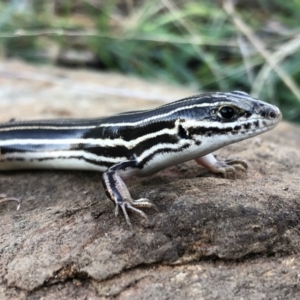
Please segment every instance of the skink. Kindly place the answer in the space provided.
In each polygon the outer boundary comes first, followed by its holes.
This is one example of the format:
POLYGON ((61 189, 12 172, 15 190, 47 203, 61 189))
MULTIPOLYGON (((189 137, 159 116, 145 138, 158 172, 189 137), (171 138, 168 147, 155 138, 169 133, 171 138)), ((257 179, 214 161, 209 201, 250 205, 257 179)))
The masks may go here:
MULTIPOLYGON (((87 119, 66 119, 35 121, 11 122, 0 124, 0 170, 33 169, 37 168, 52 169, 93 170, 103 172, 102 180, 107 196, 115 203, 115 215, 121 209, 128 224, 131 225, 128 214, 128 210, 147 218, 141 208, 155 206, 150 200, 144 198, 133 200, 125 183, 125 179, 135 175, 140 176, 147 176, 167 167, 194 159, 198 163, 214 173, 221 173, 226 177, 226 173, 235 173, 238 169, 245 170, 248 165, 242 160, 230 160, 224 161, 216 160, 212 152, 227 145, 258 135, 275 127, 282 118, 280 110, 275 106, 253 98, 243 91, 206 93, 186 98, 151 110, 127 112, 105 118, 87 119)), ((8 198, 0 201, 13 200, 16 198, 8 198)))

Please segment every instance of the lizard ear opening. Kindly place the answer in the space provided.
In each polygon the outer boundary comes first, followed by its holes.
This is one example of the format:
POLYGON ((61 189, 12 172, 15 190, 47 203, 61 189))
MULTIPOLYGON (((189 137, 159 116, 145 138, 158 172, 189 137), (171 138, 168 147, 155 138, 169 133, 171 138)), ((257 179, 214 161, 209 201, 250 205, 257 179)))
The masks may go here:
POLYGON ((189 137, 187 131, 182 127, 184 126, 180 125, 178 127, 178 135, 180 138, 181 139, 188 139, 189 137))

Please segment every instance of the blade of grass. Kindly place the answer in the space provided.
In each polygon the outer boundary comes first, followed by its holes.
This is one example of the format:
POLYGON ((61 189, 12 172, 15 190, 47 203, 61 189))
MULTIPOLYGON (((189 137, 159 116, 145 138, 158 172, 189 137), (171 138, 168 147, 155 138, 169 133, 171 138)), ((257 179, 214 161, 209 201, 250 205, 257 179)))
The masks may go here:
MULTIPOLYGON (((282 45, 272 54, 270 58, 275 61, 279 64, 282 61, 290 55, 294 53, 299 50, 300 46, 300 34, 298 34, 290 41, 282 45)), ((258 96, 261 94, 262 90, 266 83, 273 69, 271 65, 267 63, 266 63, 260 71, 256 77, 255 81, 253 83, 252 92, 254 96, 258 96)))
POLYGON ((290 75, 286 73, 283 69, 278 66, 277 61, 271 58, 271 54, 265 47, 262 41, 257 37, 256 37, 251 29, 240 17, 235 10, 232 0, 223 0, 223 7, 224 9, 232 19, 238 31, 242 33, 251 43, 264 58, 285 84, 291 91, 295 95, 300 103, 300 90, 295 82, 290 75))
MULTIPOLYGON (((226 82, 222 80, 223 75, 221 66, 219 66, 216 62, 215 58, 210 54, 200 48, 193 45, 192 45, 195 51, 199 56, 208 66, 216 78, 216 80, 221 90, 227 90, 228 86, 226 82)), ((184 19, 178 18, 178 14, 176 12, 175 4, 170 0, 161 0, 169 11, 174 17, 174 20, 184 27, 189 36, 193 38, 198 37, 201 41, 201 36, 193 31, 184 19)))

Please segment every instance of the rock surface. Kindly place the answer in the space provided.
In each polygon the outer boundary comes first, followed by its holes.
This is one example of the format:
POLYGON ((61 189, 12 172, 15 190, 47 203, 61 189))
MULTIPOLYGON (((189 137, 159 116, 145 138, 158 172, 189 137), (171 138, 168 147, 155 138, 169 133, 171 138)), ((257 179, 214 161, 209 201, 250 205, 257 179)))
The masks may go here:
MULTIPOLYGON (((35 171, 1 173, 0 179, 0 192, 15 197, 22 197, 23 203, 18 212, 14 203, 1 204, 0 212, 0 299, 121 299, 296 299, 300 297, 300 233, 299 228, 300 206, 300 127, 282 122, 276 129, 255 138, 232 145, 218 151, 216 155, 227 158, 238 158, 247 160, 250 166, 248 174, 239 174, 237 179, 225 179, 212 175, 192 162, 172 167, 150 177, 130 180, 128 185, 134 198, 147 197, 157 205, 159 212, 147 210, 150 222, 146 222, 138 216, 130 214, 133 230, 129 229, 122 216, 115 218, 113 204, 106 198, 101 183, 101 174, 91 172, 35 171)), ((0 120, 5 121, 13 117, 19 119, 61 117, 88 117, 106 115, 127 110, 149 108, 159 105, 158 101, 143 100, 140 96, 125 98, 119 95, 101 95, 79 87, 100 83, 104 86, 117 89, 123 86, 130 90, 142 92, 156 100, 158 95, 176 100, 194 92, 190 90, 160 85, 118 75, 35 67, 16 62, 2 62, 0 66, 0 82, 1 86, 0 103, 0 120), (56 80, 38 80, 46 75, 56 80), (70 86, 60 84, 60 78, 70 86)))

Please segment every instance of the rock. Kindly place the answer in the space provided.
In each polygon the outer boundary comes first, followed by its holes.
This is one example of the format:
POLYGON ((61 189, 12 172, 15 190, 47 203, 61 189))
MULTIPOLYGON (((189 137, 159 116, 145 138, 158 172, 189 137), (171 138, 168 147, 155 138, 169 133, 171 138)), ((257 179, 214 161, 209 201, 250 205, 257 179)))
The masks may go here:
MULTIPOLYGON (((219 150, 216 155, 226 158, 238 158, 247 160, 250 166, 247 176, 241 172, 236 179, 226 179, 213 175, 191 162, 172 167, 150 177, 131 179, 128 185, 134 198, 143 197, 153 200, 160 211, 145 210, 150 219, 148 223, 136 215, 130 213, 133 229, 128 228, 123 216, 115 217, 113 203, 106 198, 101 183, 101 174, 91 172, 39 171, 14 172, 2 173, 0 179, 0 192, 15 197, 22 197, 23 202, 18 212, 14 203, 1 204, 0 210, 0 271, 0 299, 71 299, 102 299, 115 297, 119 299, 262 299, 299 298, 300 236, 299 232, 300 200, 300 152, 299 127, 282 122, 275 130, 219 150)), ((120 103, 120 110, 158 106, 157 101, 125 100, 119 96, 105 96, 100 100, 93 95, 80 96, 70 89, 66 90, 55 84, 11 78, 5 78, 6 101, 0 101, 1 112, 0 117, 4 121, 12 117, 29 117, 31 112, 33 117, 89 117, 99 110, 99 115, 114 113, 120 103)), ((18 64, 22 72, 33 72, 74 80, 74 72, 51 68, 47 70, 13 62, 12 68, 18 64)), ((96 81, 97 77, 108 78, 107 87, 115 76, 129 87, 132 79, 112 74, 99 74, 80 71, 86 83, 96 81)), ((163 93, 170 96, 170 87, 166 86, 163 93)), ((174 100, 182 97, 173 89, 174 100)), ((146 91, 148 83, 143 83, 146 91)))

